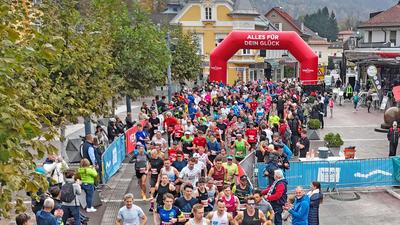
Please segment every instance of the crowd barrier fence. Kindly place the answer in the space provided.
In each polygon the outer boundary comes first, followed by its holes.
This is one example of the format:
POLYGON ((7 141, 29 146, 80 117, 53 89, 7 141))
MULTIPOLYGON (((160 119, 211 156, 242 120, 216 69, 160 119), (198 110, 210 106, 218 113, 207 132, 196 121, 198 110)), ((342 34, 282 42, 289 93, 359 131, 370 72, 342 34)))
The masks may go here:
MULTIPOLYGON (((292 191, 298 186, 309 187, 312 181, 319 181, 323 189, 331 189, 365 187, 390 186, 400 185, 400 180, 398 179, 400 172, 400 165, 396 165, 400 163, 400 157, 394 157, 390 158, 363 159, 347 160, 341 160, 332 162, 328 161, 296 162, 291 162, 289 170, 285 171, 285 177, 288 182, 288 190, 292 191)), ((257 184, 259 188, 266 188, 268 185, 268 178, 263 175, 265 167, 265 163, 258 163, 256 167, 258 172, 257 177, 258 181, 257 184)))
POLYGON ((102 155, 102 179, 105 184, 106 184, 113 175, 121 168, 123 160, 125 159, 126 153, 125 139, 125 135, 118 137, 114 142, 109 145, 102 155))

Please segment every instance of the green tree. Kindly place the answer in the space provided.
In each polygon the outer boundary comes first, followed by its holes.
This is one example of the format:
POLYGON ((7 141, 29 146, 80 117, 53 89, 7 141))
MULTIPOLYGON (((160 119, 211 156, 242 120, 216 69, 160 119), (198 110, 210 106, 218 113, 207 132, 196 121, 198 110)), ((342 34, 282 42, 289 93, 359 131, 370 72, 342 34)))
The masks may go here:
POLYGON ((22 190, 35 193, 41 188, 46 188, 47 184, 45 177, 34 172, 36 161, 43 158, 46 153, 52 153, 57 151, 49 142, 58 134, 46 116, 52 113, 52 108, 48 101, 49 88, 52 82, 48 79, 48 70, 41 62, 40 58, 51 58, 55 54, 49 44, 43 44, 46 37, 32 29, 31 24, 42 15, 42 12, 33 8, 30 2, 9 0, 2 3, 0 10, 0 103, 0 113, 1 117, 0 126, 0 217, 8 217, 13 207, 17 214, 25 210, 22 197, 18 192, 22 190), (15 205, 10 202, 16 201, 15 205))
POLYGON ((192 80, 196 79, 200 73, 202 69, 202 59, 198 52, 199 47, 197 40, 193 40, 191 33, 183 33, 181 27, 176 27, 172 35, 172 39, 176 39, 176 43, 173 43, 174 47, 172 51, 172 74, 173 80, 179 81, 192 80))
POLYGON ((325 8, 320 9, 316 12, 312 14, 308 14, 304 16, 304 25, 306 26, 315 32, 317 32, 319 36, 326 38, 330 41, 335 41, 337 37, 338 29, 338 27, 336 17, 333 11, 329 14, 329 10, 327 7, 323 7, 325 8))

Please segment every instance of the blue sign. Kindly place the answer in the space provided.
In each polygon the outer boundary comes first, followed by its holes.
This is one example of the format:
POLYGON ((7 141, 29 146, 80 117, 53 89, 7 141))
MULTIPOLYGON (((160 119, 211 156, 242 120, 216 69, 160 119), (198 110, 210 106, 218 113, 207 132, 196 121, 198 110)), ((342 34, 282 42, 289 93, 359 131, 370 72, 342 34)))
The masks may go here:
POLYGON ((125 138, 126 137, 122 136, 117 139, 110 145, 108 147, 105 151, 102 156, 103 176, 103 183, 107 183, 112 176, 119 170, 122 165, 122 163, 125 158, 126 150, 125 142, 125 138))
MULTIPOLYGON (((357 187, 380 186, 392 186, 400 184, 395 178, 396 174, 394 168, 394 161, 390 158, 384 158, 380 159, 343 160, 332 162, 326 161, 304 162, 291 162, 290 166, 290 170, 286 171, 285 176, 288 182, 288 190, 293 190, 298 186, 309 187, 312 181, 319 181, 323 188, 346 188, 357 187)), ((265 167, 265 164, 257 163, 258 173, 258 188, 266 188, 268 185, 268 179, 263 175, 265 167)))

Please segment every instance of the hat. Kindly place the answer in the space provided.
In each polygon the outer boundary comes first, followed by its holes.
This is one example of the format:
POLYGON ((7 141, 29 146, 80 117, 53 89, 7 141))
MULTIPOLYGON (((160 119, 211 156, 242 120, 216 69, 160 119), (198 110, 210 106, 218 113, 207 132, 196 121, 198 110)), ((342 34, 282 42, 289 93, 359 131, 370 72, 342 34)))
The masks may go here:
POLYGON ((242 175, 240 178, 240 180, 247 180, 249 178, 245 175, 242 175))
POLYGON ((228 160, 233 160, 233 156, 230 155, 228 156, 227 157, 228 160))
POLYGON ((238 133, 237 135, 236 133, 236 137, 240 137, 238 136, 242 137, 242 134, 238 133))
POLYGON ((42 175, 46 173, 45 169, 42 167, 37 167, 35 170, 36 173, 41 174, 42 174, 42 175))
POLYGON ((192 133, 189 131, 185 131, 185 135, 190 135, 192 133))
POLYGON ((274 146, 276 148, 282 148, 285 146, 283 144, 279 143, 275 143, 274 146))
POLYGON ((195 158, 199 158, 201 156, 197 153, 195 153, 195 155, 194 153, 192 157, 195 158))

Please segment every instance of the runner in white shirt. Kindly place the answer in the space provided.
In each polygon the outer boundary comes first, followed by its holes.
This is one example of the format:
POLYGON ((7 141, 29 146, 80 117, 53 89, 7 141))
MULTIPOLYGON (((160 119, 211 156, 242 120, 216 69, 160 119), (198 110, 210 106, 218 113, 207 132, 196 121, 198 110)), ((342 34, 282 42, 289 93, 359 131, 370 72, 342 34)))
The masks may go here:
POLYGON ((200 169, 197 167, 195 167, 196 160, 195 158, 191 158, 187 166, 183 168, 179 175, 180 180, 184 183, 186 182, 190 182, 194 187, 201 175, 201 169, 200 169))
POLYGON ((226 212, 225 206, 225 202, 221 199, 219 199, 216 204, 216 206, 217 210, 209 213, 206 218, 211 221, 211 224, 214 225, 223 225, 236 224, 236 222, 233 217, 230 213, 226 212))
POLYGON ((192 210, 193 218, 190 218, 188 222, 185 223, 185 225, 210 225, 210 220, 202 217, 204 217, 204 206, 200 204, 197 204, 193 206, 192 210))

